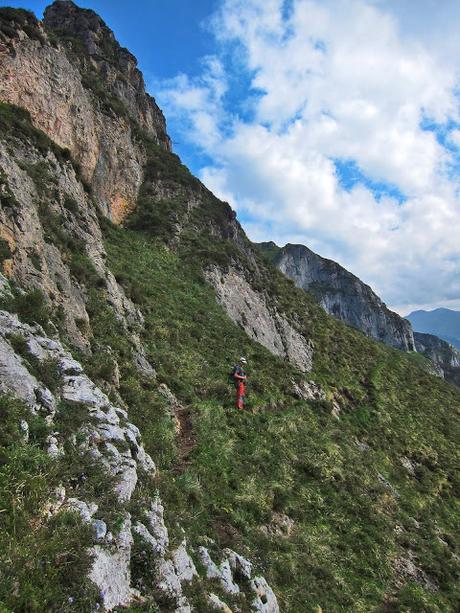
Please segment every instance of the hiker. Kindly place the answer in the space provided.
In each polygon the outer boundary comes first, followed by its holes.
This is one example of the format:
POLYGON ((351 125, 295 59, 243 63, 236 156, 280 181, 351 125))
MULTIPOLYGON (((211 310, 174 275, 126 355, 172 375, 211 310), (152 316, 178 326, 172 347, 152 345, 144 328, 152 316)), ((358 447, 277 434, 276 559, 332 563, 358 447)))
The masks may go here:
POLYGON ((247 360, 242 356, 239 361, 239 364, 235 365, 232 371, 232 375, 236 390, 236 408, 240 409, 240 410, 244 409, 247 376, 244 370, 244 366, 247 364, 247 360))

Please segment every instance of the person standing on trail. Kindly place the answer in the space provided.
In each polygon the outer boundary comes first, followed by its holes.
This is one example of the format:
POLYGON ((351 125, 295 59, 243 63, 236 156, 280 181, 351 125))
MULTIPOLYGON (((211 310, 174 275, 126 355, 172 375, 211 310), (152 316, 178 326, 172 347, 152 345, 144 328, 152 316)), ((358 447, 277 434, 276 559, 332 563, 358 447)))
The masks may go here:
POLYGON ((236 408, 242 410, 244 409, 247 376, 244 368, 248 361, 243 357, 241 357, 238 364, 233 367, 232 374, 236 390, 236 408))

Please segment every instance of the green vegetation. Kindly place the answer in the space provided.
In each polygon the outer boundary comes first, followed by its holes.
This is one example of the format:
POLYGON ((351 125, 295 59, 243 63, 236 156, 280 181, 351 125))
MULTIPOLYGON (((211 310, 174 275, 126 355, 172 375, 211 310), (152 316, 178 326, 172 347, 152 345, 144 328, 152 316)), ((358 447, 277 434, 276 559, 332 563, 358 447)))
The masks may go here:
POLYGON ((39 26, 38 20, 32 12, 22 9, 18 9, 7 7, 0 7, 0 41, 9 45, 11 51, 14 52, 14 48, 10 44, 10 39, 19 37, 18 30, 23 30, 30 39, 37 40, 43 44, 45 39, 39 26))
POLYGON ((8 181, 6 174, 2 168, 0 168, 0 202, 2 207, 7 208, 13 209, 17 208, 18 203, 12 191, 9 186, 8 181))
POLYGON ((6 240, 0 238, 0 263, 1 263, 5 260, 11 258, 12 254, 8 243, 6 240))
MULTIPOLYGON (((277 592, 283 612, 337 611, 454 612, 459 601, 458 574, 459 456, 457 444, 460 391, 425 373, 418 359, 379 344, 326 315, 310 297, 262 260, 236 231, 231 208, 211 195, 173 155, 145 140, 148 162, 137 208, 124 229, 103 223, 109 269, 143 313, 145 326, 131 322, 126 331, 108 302, 106 291, 80 241, 68 232, 65 221, 76 212, 76 204, 67 198, 63 215, 57 214, 50 204, 56 186, 46 162, 26 167, 39 189, 39 216, 48 238, 59 249, 75 277, 86 289, 92 352, 79 355, 91 377, 110 390, 120 369, 119 392, 160 471, 155 480, 143 474, 127 509, 135 523, 147 500, 159 492, 164 503, 173 544, 182 540, 182 526, 193 549, 211 537, 219 547, 229 546, 248 556, 277 592), (211 263, 242 268, 255 289, 266 292, 267 301, 314 343, 314 372, 304 375, 251 340, 224 314, 202 272, 211 263), (167 401, 157 389, 164 382, 189 409, 195 444, 186 458, 167 401), (233 407, 234 388, 228 382, 228 371, 241 353, 249 359, 249 411, 239 413, 233 407), (323 385, 327 398, 317 403, 297 399, 293 383, 311 379, 323 385), (130 332, 140 334, 157 379, 139 373, 130 332), (273 535, 279 513, 294 521, 291 534, 273 535), (340 421, 331 415, 333 401, 341 407, 340 421)), ((81 454, 78 447, 86 435, 81 427, 89 420, 87 411, 61 403, 54 421, 66 454, 53 462, 43 450, 48 429, 43 419, 29 417, 30 437, 27 442, 18 424, 26 414, 23 406, 2 397, 0 444, 0 604, 6 611, 93 610, 96 596, 85 580, 91 534, 72 514, 60 513, 49 519, 42 511, 57 484, 66 486, 67 495, 97 501, 100 515, 116 531, 124 510, 113 497, 113 482, 90 456, 81 454)), ((27 113, 0 103, 0 125, 8 137, 34 142, 39 150, 52 147, 41 132, 32 130, 27 113)), ((23 321, 47 324, 51 314, 45 298, 38 290, 4 299, 4 306, 18 313, 23 321)), ((152 562, 136 541, 132 569, 134 583, 150 591, 151 602, 131 609, 156 611, 156 597, 150 570, 152 562)), ((55 363, 36 363, 21 336, 9 339, 30 369, 51 388, 60 386, 55 363)), ((207 611, 200 582, 191 585, 189 596, 198 611, 207 611)))
POLYGON ((2 425, 0 432, 0 508, 1 512, 0 549, 0 609, 6 613, 17 611, 27 611, 39 613, 43 611, 60 611, 64 612, 92 610, 99 597, 95 589, 86 577, 91 561, 86 551, 92 541, 91 529, 83 524, 76 513, 66 511, 48 517, 46 508, 53 496, 53 491, 60 483, 62 468, 58 462, 53 462, 43 449, 47 428, 42 418, 32 415, 22 404, 3 395, 0 399, 0 417, 2 425), (29 437, 28 441, 20 425, 23 420, 27 420, 29 427, 29 437))
POLYGON ((453 611, 458 595, 455 578, 456 564, 453 556, 458 546, 456 531, 458 476, 454 443, 459 432, 453 428, 459 407, 459 391, 420 370, 411 357, 373 342, 322 313, 303 292, 297 291, 282 277, 274 272, 271 282, 281 308, 302 314, 301 321, 316 346, 315 372, 308 376, 323 383, 331 398, 334 393, 343 408, 340 423, 331 416, 329 402, 309 403, 293 398, 290 380, 301 375, 246 337, 222 312, 194 262, 163 247, 161 243, 144 235, 106 225, 106 244, 111 268, 119 280, 135 290, 146 320, 144 340, 160 381, 166 382, 191 409, 197 444, 186 467, 180 467, 180 445, 164 404, 131 367, 129 346, 109 324, 110 314, 92 316, 93 330, 98 343, 110 345, 120 357, 122 387, 121 392, 130 409, 130 416, 142 430, 144 442, 162 468, 160 479, 145 488, 159 487, 173 531, 178 519, 195 546, 205 534, 220 543, 251 554, 281 597, 283 611, 314 611, 318 605, 327 610, 378 610, 386 601, 397 610, 453 611), (227 370, 241 352, 249 358, 251 382, 248 395, 252 413, 239 414, 232 409, 233 389, 227 382, 227 370), (413 557, 422 572, 440 588, 438 592, 400 577, 396 572, 397 560, 413 557), (285 513, 296 522, 291 538, 267 538, 259 528, 271 521, 272 512, 285 513), (411 476, 400 462, 406 457, 415 464, 415 473, 411 476), (369 446, 364 452, 356 445, 357 440, 369 446))
POLYGON ((12 294, 2 296, 0 300, 0 308, 5 309, 18 314, 19 318, 25 323, 31 324, 38 323, 46 329, 47 328, 51 313, 48 304, 44 295, 39 289, 34 289, 28 292, 23 292, 14 287, 12 294))

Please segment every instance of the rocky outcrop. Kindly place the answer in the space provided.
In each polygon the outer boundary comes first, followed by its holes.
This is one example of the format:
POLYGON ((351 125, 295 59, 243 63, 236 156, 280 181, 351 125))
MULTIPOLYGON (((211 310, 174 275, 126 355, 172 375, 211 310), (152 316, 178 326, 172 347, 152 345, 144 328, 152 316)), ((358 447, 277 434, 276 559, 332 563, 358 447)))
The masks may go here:
MULTIPOLYGON (((77 513, 82 521, 92 526, 94 541, 91 551, 93 560, 89 577, 97 585, 104 610, 110 611, 117 607, 128 605, 134 598, 142 600, 144 595, 132 585, 131 568, 134 542, 136 538, 148 549, 154 562, 149 571, 156 579, 156 588, 167 600, 171 610, 183 613, 192 611, 182 588, 199 576, 185 538, 178 547, 171 548, 161 501, 157 496, 136 513, 143 519, 134 522, 125 505, 134 497, 140 473, 155 476, 156 467, 152 459, 144 450, 138 428, 129 421, 127 411, 114 405, 99 387, 91 381, 81 366, 62 345, 59 341, 48 337, 40 326, 21 323, 16 315, 0 310, 0 393, 12 395, 23 400, 33 414, 41 414, 52 429, 48 454, 57 460, 65 451, 68 440, 60 427, 57 412, 61 402, 78 414, 78 424, 70 435, 79 454, 90 457, 104 469, 112 486, 118 505, 119 520, 116 528, 99 512, 98 499, 78 499, 62 486, 56 493, 56 499, 50 501, 46 512, 50 516, 65 510, 77 513), (39 379, 39 375, 30 373, 30 366, 24 352, 43 367, 51 362, 56 366, 59 380, 52 392, 39 379), (20 338, 22 355, 15 350, 20 338)), ((251 563, 232 550, 223 550, 217 577, 222 577, 222 587, 229 595, 240 594, 242 580, 247 594, 248 610, 278 613, 279 609, 275 595, 263 577, 253 576, 251 563)), ((3 293, 10 291, 3 277, 1 287, 3 293)), ((27 422, 20 425, 26 436, 28 431, 27 422)), ((201 550, 196 554, 201 558, 201 550)))
MULTIPOLYGON (((143 320, 139 311, 127 297, 107 267, 103 239, 96 208, 84 188, 71 163, 58 158, 59 151, 41 152, 35 142, 32 134, 28 141, 17 138, 22 135, 18 132, 14 135, 0 134, 0 171, 11 195, 7 201, 0 192, 0 235, 6 238, 10 251, 9 259, 2 261, 3 272, 17 285, 25 290, 40 289, 55 311, 59 311, 72 344, 84 349, 87 345, 85 334, 89 324, 85 283, 91 276, 98 279, 98 285, 106 292, 108 301, 125 327, 141 327, 143 320)), ((138 355, 140 368, 148 369, 138 338, 134 333, 132 339, 138 355)))
POLYGON ((393 347, 407 351, 415 351, 415 344, 410 323, 395 313, 389 310, 379 297, 375 294, 369 286, 335 262, 321 257, 302 245, 287 244, 284 248, 279 248, 273 243, 262 243, 258 246, 269 256, 275 266, 294 282, 297 287, 312 292, 326 312, 354 327, 363 331, 366 335, 393 347))
POLYGON ((0 53, 0 100, 17 105, 28 110, 35 126, 41 129, 56 143, 69 151, 74 161, 79 165, 83 178, 91 187, 93 196, 104 213, 118 224, 135 208, 137 193, 142 180, 146 153, 136 138, 136 130, 140 130, 165 149, 171 148, 163 116, 151 97, 146 94, 142 77, 136 66, 136 59, 115 41, 113 34, 94 12, 77 8, 72 2, 56 2, 46 10, 44 26, 37 21, 35 26, 41 37, 29 37, 30 29, 13 20, 8 21, 10 35, 4 48, 0 53))
POLYGON ((449 343, 433 335, 418 332, 414 332, 414 335, 417 351, 433 362, 438 374, 456 385, 460 386, 460 351, 455 347, 449 343))
POLYGON ((222 270, 217 267, 211 267, 206 272, 206 278, 215 287, 217 300, 226 310, 230 318, 241 326, 250 337, 268 349, 273 354, 287 359, 304 373, 312 370, 313 358, 313 349, 310 341, 303 336, 284 315, 278 312, 275 307, 271 306, 263 294, 254 290, 241 272, 233 268, 226 271, 222 270))

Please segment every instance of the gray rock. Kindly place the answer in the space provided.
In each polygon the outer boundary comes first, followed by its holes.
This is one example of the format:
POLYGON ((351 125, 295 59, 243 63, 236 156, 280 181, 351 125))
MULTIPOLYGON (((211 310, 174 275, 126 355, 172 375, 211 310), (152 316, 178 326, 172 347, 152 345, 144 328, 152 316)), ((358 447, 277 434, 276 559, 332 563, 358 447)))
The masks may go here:
POLYGON ((232 613, 231 609, 216 595, 214 593, 210 593, 208 596, 208 601, 209 603, 215 610, 222 611, 225 613, 232 613))
POLYGON ((206 578, 211 579, 220 578, 221 574, 219 569, 212 559, 210 555, 208 550, 204 547, 200 546, 197 552, 201 562, 205 568, 206 574, 206 578))
POLYGON ((279 607, 276 596, 266 581, 263 577, 256 577, 250 582, 251 590, 255 593, 255 597, 252 603, 252 610, 263 613, 279 613, 279 607))
POLYGON ((86 523, 91 523, 92 517, 96 513, 98 509, 98 505, 94 503, 87 503, 81 500, 74 498, 69 498, 66 503, 66 507, 70 510, 76 511, 81 516, 82 520, 86 523))
POLYGON ((262 531, 267 535, 272 537, 281 538, 288 538, 291 534, 293 530, 294 526, 294 520, 285 514, 276 512, 273 512, 271 522, 268 524, 261 527, 262 531))
POLYGON ((396 497, 399 498, 399 494, 396 489, 381 473, 377 473, 378 481, 379 479, 380 483, 396 497))
POLYGON ((47 439, 47 452, 52 458, 56 458, 63 455, 64 451, 62 447, 60 446, 59 446, 57 438, 54 436, 50 435, 47 439))
POLYGON ((370 446, 366 443, 355 438, 355 443, 359 450, 363 452, 368 451, 370 448, 370 446))
POLYGON ((232 594, 237 594, 241 591, 238 585, 234 580, 233 573, 228 559, 224 558, 224 559, 219 566, 219 577, 222 587, 227 593, 232 594))
POLYGON ((410 459, 405 456, 400 457, 400 461, 404 468, 408 471, 411 476, 415 476, 416 472, 416 466, 410 459))
POLYGON ((27 421, 23 419, 21 419, 20 424, 20 429, 23 434, 24 441, 27 442, 29 439, 29 426, 27 421))
POLYGON ((259 245, 264 250, 277 251, 273 263, 278 268, 300 288, 314 293, 321 306, 330 314, 350 325, 361 330, 367 335, 390 346, 407 351, 415 351, 415 343, 411 325, 408 321, 388 309, 379 297, 373 292, 371 288, 334 261, 323 258, 304 246, 288 244, 280 249, 273 243, 263 243, 259 245))
POLYGON ((227 548, 222 551, 228 560, 234 577, 242 577, 246 579, 250 579, 252 571, 252 564, 246 559, 237 553, 230 549, 227 548))
POLYGON ((432 362, 431 372, 435 375, 444 378, 455 385, 460 386, 460 351, 451 344, 446 341, 441 339, 434 335, 417 332, 413 332, 417 351, 422 354, 432 362))
POLYGON ((177 601, 176 607, 174 611, 174 613, 192 613, 192 609, 186 597, 182 595, 177 601))
POLYGON ((186 548, 186 541, 185 539, 177 549, 173 551, 172 558, 176 571, 176 573, 181 583, 192 581, 194 577, 198 576, 198 574, 195 565, 186 548))
POLYGON ((158 574, 158 581, 157 585, 158 589, 170 598, 178 598, 182 596, 182 588, 180 580, 176 572, 174 564, 171 560, 160 559, 157 570, 158 574))
POLYGON ((89 577, 98 586, 103 602, 104 608, 109 611, 118 606, 126 606, 130 603, 133 594, 130 585, 131 581, 130 568, 132 537, 130 528, 131 524, 129 516, 127 516, 118 535, 112 541, 109 549, 97 544, 92 548, 93 562, 89 577))
POLYGON ((292 380, 292 384, 294 393, 297 397, 304 400, 313 401, 318 401, 326 399, 326 395, 320 384, 315 383, 314 381, 307 381, 303 380, 298 383, 292 380))
POLYGON ((145 513, 149 530, 150 533, 155 540, 155 546, 156 552, 160 555, 164 555, 169 546, 169 538, 167 529, 165 525, 163 516, 164 510, 159 497, 151 501, 150 509, 145 513))
POLYGON ((93 530, 96 540, 100 540, 104 539, 107 533, 107 526, 105 522, 99 519, 95 519, 97 520, 93 520, 92 525, 93 530))
POLYGON ((70 403, 89 406, 88 407, 100 408, 107 407, 110 403, 107 397, 89 378, 84 375, 77 375, 65 377, 65 381, 62 392, 63 399, 70 403))
POLYGON ((234 269, 224 271, 215 266, 206 270, 206 278, 215 288, 217 300, 225 309, 231 319, 239 324, 245 330, 246 334, 269 350, 273 354, 287 359, 303 372, 307 372, 312 369, 313 349, 310 341, 294 328, 292 324, 269 303, 267 297, 263 294, 254 290, 241 272, 234 269))

